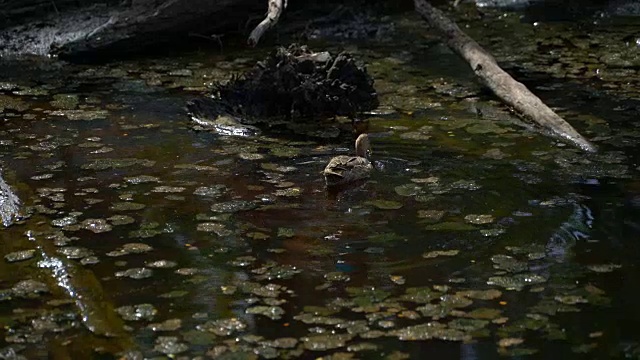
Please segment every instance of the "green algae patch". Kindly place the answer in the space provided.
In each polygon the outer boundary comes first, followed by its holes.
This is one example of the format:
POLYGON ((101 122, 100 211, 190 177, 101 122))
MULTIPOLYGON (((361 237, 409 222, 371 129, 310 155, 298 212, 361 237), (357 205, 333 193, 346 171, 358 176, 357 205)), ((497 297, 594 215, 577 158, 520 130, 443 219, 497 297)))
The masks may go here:
POLYGON ((403 204, 399 202, 390 200, 373 200, 375 201, 370 201, 366 204, 371 205, 378 209, 383 210, 397 210, 403 207, 403 204))

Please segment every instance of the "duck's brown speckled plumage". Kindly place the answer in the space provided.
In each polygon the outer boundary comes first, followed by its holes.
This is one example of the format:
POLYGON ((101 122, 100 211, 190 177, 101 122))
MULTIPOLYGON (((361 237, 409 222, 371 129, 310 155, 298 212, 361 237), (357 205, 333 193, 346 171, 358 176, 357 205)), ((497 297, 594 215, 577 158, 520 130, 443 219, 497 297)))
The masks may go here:
POLYGON ((350 156, 342 155, 332 158, 324 170, 325 181, 327 186, 337 186, 364 179, 369 177, 373 167, 371 163, 367 158, 369 150, 369 139, 367 134, 361 134, 357 139, 355 144, 356 150, 356 156, 350 156))

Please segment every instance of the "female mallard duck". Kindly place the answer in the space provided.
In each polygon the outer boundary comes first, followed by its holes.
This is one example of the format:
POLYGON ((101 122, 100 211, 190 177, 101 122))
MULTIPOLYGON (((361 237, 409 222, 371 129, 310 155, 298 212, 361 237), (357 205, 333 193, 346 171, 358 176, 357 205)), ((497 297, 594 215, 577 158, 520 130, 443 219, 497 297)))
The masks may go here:
POLYGON ((367 134, 362 134, 356 139, 355 146, 356 156, 352 156, 342 155, 334 157, 328 164, 323 172, 327 186, 337 186, 368 178, 373 168, 372 164, 368 159, 370 148, 369 138, 367 134))

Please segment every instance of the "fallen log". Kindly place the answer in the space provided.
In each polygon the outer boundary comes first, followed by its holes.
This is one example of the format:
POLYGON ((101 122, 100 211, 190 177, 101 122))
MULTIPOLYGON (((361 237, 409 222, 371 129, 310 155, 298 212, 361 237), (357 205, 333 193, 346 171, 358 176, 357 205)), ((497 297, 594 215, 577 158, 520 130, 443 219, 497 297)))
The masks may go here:
POLYGON ((580 134, 568 123, 547 106, 535 95, 528 90, 525 85, 515 80, 507 73, 499 67, 494 58, 475 41, 461 30, 453 21, 449 19, 440 11, 424 0, 415 0, 415 9, 429 25, 441 33, 448 47, 464 59, 471 67, 474 72, 488 88, 492 90, 501 100, 528 119, 534 122, 549 131, 551 135, 573 144, 585 151, 596 152, 596 147, 580 134))

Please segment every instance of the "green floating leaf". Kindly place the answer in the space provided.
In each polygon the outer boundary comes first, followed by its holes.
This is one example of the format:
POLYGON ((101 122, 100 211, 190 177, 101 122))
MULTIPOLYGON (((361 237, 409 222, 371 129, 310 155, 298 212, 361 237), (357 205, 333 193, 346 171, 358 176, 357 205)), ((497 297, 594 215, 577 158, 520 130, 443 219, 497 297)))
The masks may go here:
POLYGON ((400 203, 395 201, 389 200, 373 200, 375 201, 371 201, 367 202, 367 204, 372 205, 377 208, 383 210, 396 210, 402 208, 403 204, 400 203))

